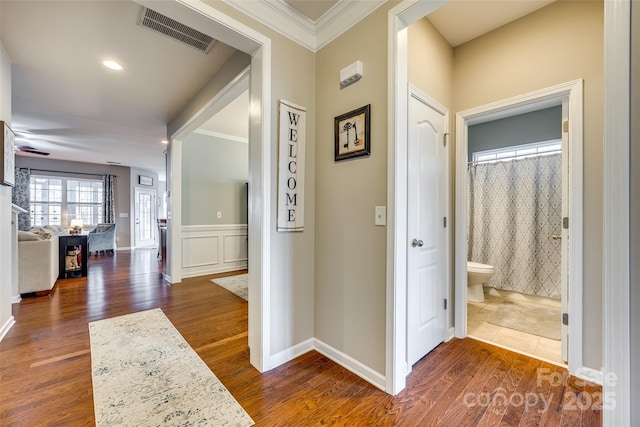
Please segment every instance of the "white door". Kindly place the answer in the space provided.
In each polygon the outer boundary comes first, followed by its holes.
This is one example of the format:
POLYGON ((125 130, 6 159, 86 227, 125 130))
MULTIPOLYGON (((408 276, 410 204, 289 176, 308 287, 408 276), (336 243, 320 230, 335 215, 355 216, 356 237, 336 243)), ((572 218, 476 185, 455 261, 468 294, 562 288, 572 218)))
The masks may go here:
POLYGON ((149 190, 136 188, 135 193, 135 246, 140 247, 151 246, 155 245, 156 211, 156 194, 154 190, 149 190))
POLYGON ((408 232, 407 241, 408 247, 407 298, 407 349, 408 361, 411 366, 444 340, 445 324, 446 266, 446 230, 445 226, 446 202, 446 148, 444 144, 445 115, 428 105, 425 100, 418 99, 412 89, 409 98, 408 153, 408 232))

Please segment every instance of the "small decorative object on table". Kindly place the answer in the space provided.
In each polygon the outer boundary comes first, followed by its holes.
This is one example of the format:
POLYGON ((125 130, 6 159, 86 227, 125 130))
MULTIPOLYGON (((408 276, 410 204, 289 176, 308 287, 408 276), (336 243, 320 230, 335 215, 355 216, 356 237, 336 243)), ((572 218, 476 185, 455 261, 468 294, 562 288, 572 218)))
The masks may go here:
POLYGON ((73 219, 71 222, 70 226, 71 226, 70 234, 78 234, 82 232, 83 222, 81 219, 73 219))

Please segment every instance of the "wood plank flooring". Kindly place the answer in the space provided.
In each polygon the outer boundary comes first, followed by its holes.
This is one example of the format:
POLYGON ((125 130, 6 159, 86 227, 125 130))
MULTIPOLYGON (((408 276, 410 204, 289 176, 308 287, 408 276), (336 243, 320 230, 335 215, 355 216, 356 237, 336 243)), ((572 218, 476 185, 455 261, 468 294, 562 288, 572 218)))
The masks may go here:
POLYGON ((568 376, 562 368, 471 339, 455 340, 440 345, 415 365, 406 389, 397 396, 389 396, 317 352, 311 352, 262 375, 250 365, 247 343, 247 302, 210 282, 211 276, 189 279, 172 286, 162 283, 155 250, 138 250, 90 257, 89 277, 59 281, 56 292, 51 296, 26 299, 13 307, 16 324, 0 344, 0 426, 94 426, 88 322, 138 311, 159 307, 259 426, 314 426, 318 425, 371 426, 601 426, 601 388, 568 376))

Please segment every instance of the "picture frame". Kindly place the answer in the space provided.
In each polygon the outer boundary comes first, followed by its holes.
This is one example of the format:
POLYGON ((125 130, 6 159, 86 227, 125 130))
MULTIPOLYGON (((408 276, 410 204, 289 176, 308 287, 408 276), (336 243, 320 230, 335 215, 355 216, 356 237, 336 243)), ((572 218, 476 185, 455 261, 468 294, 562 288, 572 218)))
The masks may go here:
POLYGON ((1 153, 2 157, 2 167, 0 179, 0 184, 7 186, 14 186, 15 182, 15 135, 6 122, 0 121, 3 131, 1 136, 2 140, 2 144, 0 144, 2 149, 1 153))
POLYGON ((153 178, 151 177, 146 176, 142 175, 139 175, 139 185, 148 186, 153 186, 153 178))
POLYGON ((370 154, 370 111, 371 107, 368 103, 367 105, 335 117, 334 124, 335 146, 335 161, 338 161, 360 157, 368 157, 370 154))

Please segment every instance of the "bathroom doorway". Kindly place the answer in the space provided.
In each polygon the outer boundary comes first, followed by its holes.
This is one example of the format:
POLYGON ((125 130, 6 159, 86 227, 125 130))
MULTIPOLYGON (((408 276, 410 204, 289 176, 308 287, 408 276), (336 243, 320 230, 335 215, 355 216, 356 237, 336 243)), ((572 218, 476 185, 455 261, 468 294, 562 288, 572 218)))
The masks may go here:
POLYGON ((527 95, 459 113, 457 131, 460 150, 457 157, 456 270, 456 324, 463 320, 464 334, 559 364, 580 367, 582 362, 582 316, 580 302, 582 298, 581 279, 582 263, 581 225, 582 215, 582 142, 581 81, 575 81, 527 95), (493 273, 484 285, 484 302, 467 302, 467 261, 472 261, 494 267, 493 273), (543 115, 552 118, 550 127, 557 128, 547 133, 541 132, 543 115), (502 138, 513 142, 496 143, 496 126, 510 124, 502 132, 502 138), (515 123, 527 118, 532 119, 529 131, 522 127, 514 133, 515 123), (529 132, 540 135, 528 140, 520 138, 529 132), (496 249, 496 244, 513 243, 511 247, 496 249), (571 253, 568 243, 570 221, 571 223, 571 253), (483 132, 490 137, 474 141, 483 132), (567 323, 571 318, 571 338, 567 323), (525 180, 525 170, 531 177, 525 180))

